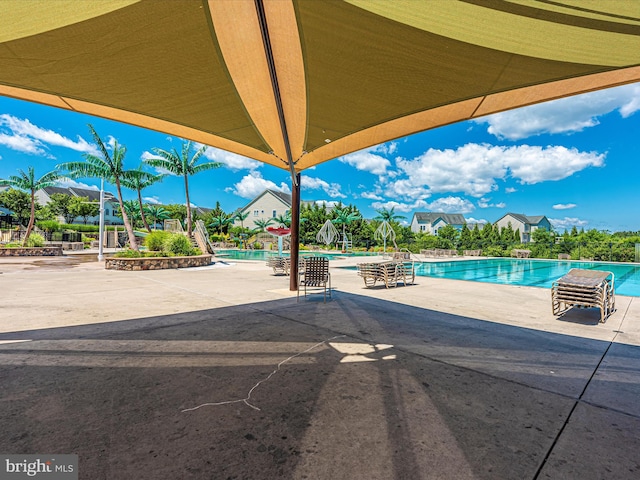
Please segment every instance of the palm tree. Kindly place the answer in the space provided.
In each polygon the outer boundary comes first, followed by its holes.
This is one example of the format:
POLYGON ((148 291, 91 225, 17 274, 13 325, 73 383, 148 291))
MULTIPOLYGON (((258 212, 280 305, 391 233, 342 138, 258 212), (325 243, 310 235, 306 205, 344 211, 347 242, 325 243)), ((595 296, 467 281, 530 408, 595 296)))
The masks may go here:
POLYGON ((389 223, 402 219, 406 219, 406 217, 395 213, 395 206, 388 210, 385 207, 380 210, 375 210, 379 215, 373 219, 375 220, 386 221, 389 223))
POLYGON ((347 241, 346 234, 346 226, 354 221, 362 219, 360 213, 351 212, 349 208, 345 207, 340 209, 335 207, 334 211, 337 217, 331 221, 335 224, 342 224, 343 228, 343 237, 342 241, 343 245, 342 250, 346 252, 346 245, 347 241))
MULTIPOLYGON (((137 200, 124 200, 122 204, 131 224, 135 227, 141 219, 140 205, 137 200)), ((122 214, 122 212, 119 213, 122 214)))
POLYGON ((264 232, 268 226, 272 224, 273 220, 273 218, 268 218, 270 219, 266 219, 254 220, 254 223, 257 227, 253 230, 259 232, 264 232))
POLYGON ((34 167, 28 167, 28 171, 19 170, 19 176, 10 176, 8 179, 0 180, 0 186, 11 186, 29 192, 31 201, 30 208, 30 215, 28 224, 23 243, 25 245, 33 229, 35 221, 35 191, 55 185, 56 181, 63 178, 57 171, 49 172, 45 174, 36 181, 35 176, 34 167))
POLYGON ((189 155, 192 148, 192 141, 183 142, 181 153, 175 149, 168 151, 154 147, 151 151, 163 158, 152 158, 143 160, 150 165, 162 168, 178 176, 183 176, 184 180, 187 212, 187 232, 190 237, 192 233, 192 216, 189 196, 188 177, 204 171, 221 167, 223 164, 219 162, 210 162, 199 164, 197 163, 208 147, 204 145, 194 153, 190 160, 189 155))
POLYGON ((146 219, 143 207, 141 192, 144 189, 162 180, 167 174, 155 174, 148 172, 142 171, 142 164, 137 169, 125 171, 125 174, 121 180, 122 185, 137 192, 138 200, 138 204, 140 208, 140 217, 144 226, 149 233, 151 230, 146 219))
POLYGON ((161 206, 157 205, 151 205, 147 204, 143 207, 146 213, 146 216, 152 220, 154 225, 154 229, 158 221, 163 221, 172 217, 169 211, 161 206))
POLYGON ((124 168, 124 159, 126 152, 126 147, 118 144, 117 139, 114 143, 111 155, 102 140, 91 124, 88 126, 101 155, 97 156, 89 153, 83 154, 85 161, 66 162, 57 166, 57 168, 68 170, 72 178, 81 178, 85 177, 102 178, 108 182, 115 185, 117 190, 117 194, 124 225, 129 239, 130 248, 137 251, 138 248, 135 236, 127 214, 124 208, 123 204, 121 184, 121 179, 126 176, 124 168))
POLYGON ((398 248, 395 242, 396 235, 392 225, 392 223, 400 219, 406 219, 406 217, 395 213, 395 206, 390 209, 383 208, 380 210, 375 210, 379 215, 373 219, 378 220, 382 222, 374 234, 374 237, 383 239, 383 251, 386 255, 386 241, 388 237, 393 241, 396 248, 398 248))
POLYGON ((285 227, 289 227, 291 223, 291 216, 290 212, 285 213, 287 214, 282 214, 273 218, 274 222, 285 227))
POLYGON ((236 217, 228 215, 224 213, 220 213, 219 215, 213 217, 212 222, 208 225, 217 229, 221 235, 225 227, 233 223, 236 217))
POLYGON ((242 230, 244 230, 244 225, 243 223, 245 219, 249 216, 249 212, 245 212, 239 211, 235 214, 234 221, 236 220, 236 219, 240 221, 242 230))

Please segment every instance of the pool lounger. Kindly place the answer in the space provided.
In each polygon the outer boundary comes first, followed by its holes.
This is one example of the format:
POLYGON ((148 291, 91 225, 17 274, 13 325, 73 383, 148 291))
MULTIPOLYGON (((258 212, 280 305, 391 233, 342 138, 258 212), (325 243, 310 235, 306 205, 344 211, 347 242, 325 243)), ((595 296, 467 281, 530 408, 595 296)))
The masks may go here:
POLYGON ((568 273, 552 284, 552 310, 554 315, 561 315, 573 307, 594 307, 600 309, 600 322, 604 323, 615 309, 614 276, 612 272, 593 270, 571 269, 568 273))

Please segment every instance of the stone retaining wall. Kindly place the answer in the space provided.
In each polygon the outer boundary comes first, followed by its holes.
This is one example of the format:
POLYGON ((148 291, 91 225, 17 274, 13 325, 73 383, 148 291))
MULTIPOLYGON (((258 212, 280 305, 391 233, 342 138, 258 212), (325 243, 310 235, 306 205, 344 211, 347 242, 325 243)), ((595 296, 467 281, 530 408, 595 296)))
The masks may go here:
POLYGON ((212 255, 206 254, 207 255, 175 257, 157 257, 135 258, 121 258, 111 257, 105 258, 105 269, 133 271, 183 268, 203 266, 211 264, 212 255))
POLYGON ((16 247, 0 248, 0 257, 27 256, 63 256, 63 249, 60 247, 49 246, 47 247, 16 247))

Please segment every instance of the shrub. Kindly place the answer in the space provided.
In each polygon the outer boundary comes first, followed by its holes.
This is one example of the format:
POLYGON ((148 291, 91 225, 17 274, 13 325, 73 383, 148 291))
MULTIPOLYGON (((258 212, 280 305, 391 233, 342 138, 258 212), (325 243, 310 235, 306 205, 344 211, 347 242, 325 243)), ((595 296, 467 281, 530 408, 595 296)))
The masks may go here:
POLYGON ((62 227, 60 223, 54 220, 43 220, 36 223, 37 227, 46 232, 54 232, 59 231, 63 228, 62 227))
POLYGON ((181 256, 189 256, 194 254, 194 249, 191 244, 189 240, 185 235, 178 233, 168 235, 164 243, 164 250, 169 253, 174 255, 181 256))
POLYGON ((497 246, 489 246, 483 250, 483 255, 493 257, 502 257, 510 255, 510 252, 508 252, 504 251, 501 247, 497 246))
POLYGON ((170 235, 170 233, 165 231, 155 231, 145 236, 144 244, 149 251, 162 251, 165 243, 167 239, 170 235))
POLYGON ((39 234, 35 233, 32 233, 27 240, 26 245, 28 247, 40 247, 44 246, 45 241, 43 236, 39 234))
POLYGON ((127 249, 120 252, 115 253, 113 257, 120 258, 140 258, 144 255, 142 253, 134 250, 128 249, 127 249))
MULTIPOLYGON (((64 224, 60 226, 66 230, 70 230, 78 232, 82 232, 95 233, 99 232, 99 225, 94 225, 74 224, 64 224)), ((121 230, 124 227, 120 227, 121 230)), ((114 228, 110 228, 111 230, 114 228)))

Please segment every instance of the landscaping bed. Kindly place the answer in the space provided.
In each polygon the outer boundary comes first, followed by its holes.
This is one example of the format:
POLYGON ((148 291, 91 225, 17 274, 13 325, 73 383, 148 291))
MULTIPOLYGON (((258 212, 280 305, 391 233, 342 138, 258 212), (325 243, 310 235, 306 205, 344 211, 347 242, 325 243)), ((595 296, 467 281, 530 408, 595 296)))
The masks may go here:
POLYGON ((47 246, 45 247, 6 247, 0 248, 0 257, 30 256, 63 256, 63 250, 61 246, 47 246))
POLYGON ((125 258, 109 257, 105 259, 105 269, 132 271, 170 269, 204 266, 211 264, 212 254, 203 254, 205 255, 187 256, 155 257, 125 258))

